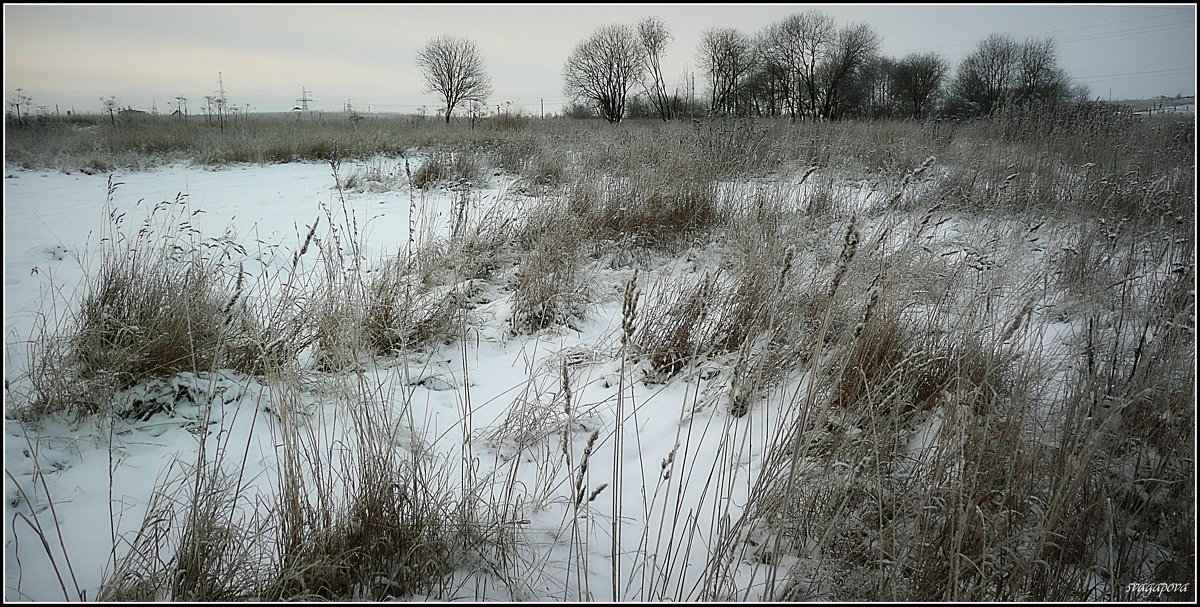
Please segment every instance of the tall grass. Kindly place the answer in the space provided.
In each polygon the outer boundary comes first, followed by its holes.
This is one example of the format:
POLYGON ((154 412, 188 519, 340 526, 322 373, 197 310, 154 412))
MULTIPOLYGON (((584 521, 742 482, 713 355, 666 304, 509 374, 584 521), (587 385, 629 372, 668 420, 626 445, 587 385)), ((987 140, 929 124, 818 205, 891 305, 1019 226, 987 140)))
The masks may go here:
MULTIPOLYGON (((270 286, 247 280, 243 265, 228 263, 230 255, 245 254, 245 250, 228 236, 207 239, 189 222, 194 213, 183 196, 155 205, 135 233, 124 223, 126 214, 108 210, 106 227, 101 231, 101 254, 79 296, 77 307, 56 327, 45 326, 35 344, 29 377, 32 393, 21 414, 31 419, 62 412, 81 417, 108 411, 108 401, 114 393, 145 381, 184 372, 198 373, 226 369, 255 374, 292 359, 302 347, 307 332, 294 316, 264 311, 255 305, 270 286)), ((120 186, 110 180, 110 193, 120 186)))
POLYGON ((237 507, 239 483, 199 459, 178 502, 160 490, 141 535, 105 585, 106 598, 214 600, 371 599, 449 595, 456 570, 485 570, 525 589, 511 567, 547 565, 517 557, 523 509, 562 500, 570 561, 564 590, 599 582, 587 543, 609 533, 613 598, 944 601, 1112 600, 1133 598, 1130 583, 1182 579, 1194 572, 1195 144, 1181 135, 1192 123, 1053 113, 1046 108, 966 123, 788 123, 740 120, 620 126, 536 120, 449 127, 399 118, 247 118, 222 133, 193 122, 126 124, 80 132, 74 125, 15 135, 11 160, 31 166, 194 160, 211 163, 329 158, 342 194, 357 186, 337 175, 340 158, 423 148, 435 152, 415 170, 374 181, 409 185, 414 208, 438 184, 453 192, 450 234, 430 239, 414 228, 392 254, 365 260, 357 218, 330 210, 310 226, 283 284, 264 284, 222 260, 223 242, 204 241, 182 224, 125 235, 117 229, 67 332, 38 342, 26 416, 109 413, 113 394, 152 377, 229 368, 263 378, 279 404, 278 477, 263 513, 237 507), (506 417, 483 436, 539 463, 534 498, 518 499, 513 478, 477 478, 469 385, 460 397, 464 441, 458 459, 435 455, 414 429, 408 354, 454 344, 467 350, 473 309, 485 298, 507 298, 507 339, 527 339, 548 328, 578 325, 624 287, 621 322, 585 355, 555 357, 530 378, 506 417), (720 444, 707 460, 687 436, 640 489, 620 458, 649 408, 631 396, 667 384, 683 385, 682 421, 719 402, 720 444), (618 555, 620 526, 590 519, 595 500, 613 498, 613 517, 628 516, 620 496, 638 489, 659 536, 705 546, 695 552, 673 544, 660 554, 618 555), (537 200, 518 216, 471 214, 470 191, 491 170, 517 174, 537 200), (322 376, 354 443, 336 454, 297 394, 309 376, 322 376), (779 431, 752 446, 763 462, 745 479, 737 445, 761 419, 779 431), (580 402, 593 363, 617 388, 604 402, 580 402), (713 485, 697 505, 682 503, 683 479, 708 475, 713 485), (591 476, 597 452, 615 448, 611 479, 591 476), (368 379, 375 362, 405 376, 392 383, 368 379), (680 580, 698 554, 706 558, 698 579, 680 580), (302 352, 315 353, 315 367, 301 368, 302 352))
MULTIPOLYGON (((1152 576, 1179 576, 1193 566, 1189 556, 1194 517, 1182 513, 1195 489, 1189 473, 1194 430, 1178 431, 1192 419, 1194 356, 1169 337, 1194 325, 1194 295, 1184 287, 1195 256, 1180 249, 1195 240, 1182 225, 1167 239, 1107 221, 1082 222, 1085 247, 1067 248, 1065 258, 1047 252, 1063 236, 1040 233, 1029 208, 1014 216, 1034 224, 1034 229, 979 221, 962 243, 992 243, 939 269, 935 281, 891 280, 885 268, 902 269, 895 257, 936 253, 924 237, 892 251, 884 235, 899 225, 883 219, 861 238, 867 249, 842 256, 826 299, 826 314, 841 306, 862 306, 858 322, 818 329, 816 338, 827 355, 808 360, 807 388, 762 404, 796 416, 775 440, 732 544, 730 558, 746 558, 744 535, 755 522, 768 522, 773 532, 769 563, 786 555, 799 560, 788 575, 768 579, 768 595, 782 600, 1109 600, 1130 597, 1130 584, 1152 576), (1046 349, 1044 316, 1073 320, 1074 338, 1046 349), (1151 343, 1166 349, 1156 372, 1144 368, 1151 343), (1145 441, 1161 432, 1172 436, 1172 446, 1152 447, 1145 441), (1173 520, 1162 517, 1160 507, 1177 513, 1173 520), (1025 290, 1008 290, 1010 282, 1025 283, 1025 290)), ((1126 215, 1125 222, 1168 224, 1126 215)))

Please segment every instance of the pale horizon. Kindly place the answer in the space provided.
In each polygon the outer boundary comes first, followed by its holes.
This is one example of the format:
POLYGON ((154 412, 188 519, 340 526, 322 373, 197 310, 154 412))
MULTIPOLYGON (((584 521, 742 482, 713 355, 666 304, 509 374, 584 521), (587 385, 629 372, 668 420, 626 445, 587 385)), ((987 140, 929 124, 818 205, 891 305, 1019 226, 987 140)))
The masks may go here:
POLYGON ((5 5, 5 99, 20 87, 36 107, 98 113, 102 97, 117 96, 119 106, 168 113, 176 95, 187 96, 189 112, 198 113, 205 96, 216 93, 219 73, 231 104, 256 111, 290 111, 307 89, 313 110, 341 111, 347 102, 362 111, 411 113, 426 105, 431 115, 441 102, 436 94, 428 93, 414 62, 417 50, 432 37, 443 34, 467 37, 478 45, 496 90, 487 103, 531 114, 557 112, 570 100, 562 93, 561 66, 573 47, 602 25, 660 17, 672 33, 663 70, 670 89, 691 72, 700 96, 704 78, 695 67, 695 51, 701 32, 712 27, 734 27, 750 35, 792 13, 816 8, 832 16, 839 24, 867 22, 882 36, 881 54, 895 58, 917 51, 937 51, 954 66, 988 34, 1055 37, 1061 66, 1095 98, 1119 100, 1195 94, 1195 7, 1191 5, 783 5, 668 4, 654 5, 5 5))

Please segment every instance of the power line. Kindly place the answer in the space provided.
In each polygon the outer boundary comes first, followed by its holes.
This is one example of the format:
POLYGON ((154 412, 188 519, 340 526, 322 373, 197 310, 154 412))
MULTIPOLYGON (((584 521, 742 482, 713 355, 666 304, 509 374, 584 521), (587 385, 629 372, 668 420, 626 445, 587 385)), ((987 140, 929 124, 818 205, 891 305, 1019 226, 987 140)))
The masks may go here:
POLYGON ((1155 15, 1099 24, 1066 28, 1039 33, 1031 35, 1042 35, 1050 33, 1058 33, 1083 29, 1088 29, 1098 27, 1103 27, 1109 25, 1115 25, 1151 19, 1166 18, 1173 18, 1177 15, 1155 15))
POLYGON ((1110 38, 1124 36, 1175 30, 1182 29, 1193 28, 1195 24, 1173 24, 1171 25, 1163 25, 1140 29, 1109 33, 1092 35, 1075 38, 1056 40, 1059 43, 1065 43, 1110 38))
MULTIPOLYGON (((1144 28, 1099 34, 1075 38, 1059 39, 1053 40, 1057 44, 1068 44, 1083 41, 1099 40, 1124 36, 1153 33, 1193 28, 1193 24, 1175 24, 1171 25, 1160 25, 1149 28, 1144 28)), ((952 57, 966 54, 971 51, 959 51, 952 53, 947 53, 947 57, 952 57)))
MULTIPOLYGON (((1156 15, 1097 24, 1052 30, 1027 34, 1027 36, 1039 36, 1060 33, 1070 31, 1128 23, 1150 19, 1169 18, 1173 18, 1175 15, 1156 15)), ((906 53, 924 50, 932 50, 944 48, 973 45, 979 41, 968 42, 936 46, 911 49, 904 51, 900 51, 900 53, 906 53)), ((1159 24, 1147 27, 1177 26, 1180 24, 1159 24)), ((1190 26, 1190 24, 1184 24, 1184 26, 1190 26)))
POLYGON ((1197 65, 1194 60, 1187 60, 1183 61, 1175 60, 1163 60, 1161 61, 1155 61, 1141 62, 1130 65, 1108 66, 1103 66, 1097 69, 1135 70, 1139 68, 1146 68, 1153 67, 1157 69, 1164 69, 1172 67, 1182 67, 1193 68, 1197 65))
POLYGON ((1082 79, 1086 79, 1089 82, 1111 82, 1111 80, 1116 80, 1116 82, 1128 83, 1137 82, 1146 82, 1145 77, 1171 78, 1159 73, 1147 72, 1137 72, 1125 74, 1115 74, 1107 77, 1099 76, 1094 76, 1083 78, 1072 78, 1078 82, 1082 79))
POLYGON ((1177 68, 1175 69, 1158 70, 1148 71, 1131 72, 1112 74, 1106 74, 1090 76, 1079 76, 1076 78, 1096 78, 1122 76, 1133 75, 1143 75, 1165 73, 1181 72, 1194 71, 1194 68, 1177 68))

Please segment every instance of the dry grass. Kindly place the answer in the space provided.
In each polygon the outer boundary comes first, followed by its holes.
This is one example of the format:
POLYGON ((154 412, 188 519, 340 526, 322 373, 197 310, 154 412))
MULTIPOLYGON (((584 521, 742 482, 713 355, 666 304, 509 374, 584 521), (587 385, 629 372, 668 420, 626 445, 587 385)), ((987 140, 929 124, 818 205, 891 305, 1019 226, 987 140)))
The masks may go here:
POLYGON ((569 186, 567 195, 568 207, 575 221, 599 237, 651 247, 677 244, 714 226, 718 220, 719 201, 714 183, 709 179, 681 176, 664 167, 649 165, 634 172, 618 176, 590 171, 569 186))
POLYGON ((978 400, 972 405, 980 416, 989 411, 1004 394, 1004 361, 978 344, 971 344, 959 336, 952 337, 935 328, 914 328, 894 312, 883 312, 865 325, 858 340, 852 344, 830 403, 838 407, 868 407, 900 405, 902 410, 889 413, 901 419, 916 411, 926 411, 936 406, 945 395, 973 394, 978 400))
POLYGON ((222 471, 228 466, 245 467, 245 463, 206 459, 206 450, 227 451, 229 445, 202 438, 197 467, 161 481, 137 535, 102 585, 101 599, 146 601, 325 600, 388 600, 453 592, 450 575, 465 568, 502 572, 514 540, 514 523, 485 499, 486 487, 456 487, 444 463, 416 442, 390 410, 391 395, 383 395, 360 374, 332 382, 330 393, 340 414, 352 420, 348 448, 334 451, 322 441, 330 421, 310 416, 298 400, 294 385, 285 380, 272 383, 279 419, 279 482, 265 490, 222 471))
MULTIPOLYGON (((102 411, 108 393, 146 378, 180 371, 281 369, 311 342, 341 383, 339 399, 355 425, 354 457, 336 461, 297 416, 286 429, 277 499, 268 517, 230 525, 231 494, 218 476, 198 474, 169 544, 154 514, 105 596, 132 599, 382 599, 437 594, 455 568, 497 564, 513 545, 516 504, 489 501, 482 483, 454 483, 392 416, 391 403, 361 378, 367 357, 463 340, 465 315, 488 282, 508 283, 514 334, 578 322, 597 295, 589 287, 594 258, 616 251, 636 251, 640 270, 658 272, 645 298, 626 297, 619 395, 636 369, 650 382, 706 380, 728 403, 728 431, 758 416, 781 420, 738 521, 717 524, 700 598, 729 598, 708 589, 731 586, 735 566, 767 570, 766 598, 789 600, 996 601, 1128 599, 1129 582, 1186 579, 1194 570, 1195 306, 1194 145, 1179 124, 1098 116, 1076 124, 1060 115, 1035 112, 970 123, 828 123, 788 125, 771 121, 712 121, 613 128, 530 120, 470 131, 426 125, 325 126, 284 136, 269 147, 212 136, 186 150, 144 134, 146 152, 134 152, 135 132, 100 134, 118 153, 104 162, 187 153, 221 159, 375 152, 427 137, 448 146, 411 175, 414 189, 477 182, 486 164, 519 174, 544 198, 524 219, 460 218, 448 239, 416 243, 365 271, 357 262, 354 225, 327 226, 313 245, 318 264, 266 311, 256 311, 236 273, 199 257, 155 256, 143 238, 105 258, 68 339, 42 339, 31 376, 40 395, 30 414, 102 411), (738 189, 716 180, 743 181, 787 169, 821 171, 805 188, 738 189), (248 547, 266 520, 280 539, 272 561, 256 561, 248 547), (673 254, 693 256, 679 273, 652 267, 673 254), (875 189, 863 205, 852 184, 875 189), (178 548, 170 560, 151 558, 170 545, 178 548)), ((563 361, 560 389, 522 395, 492 437, 531 450, 570 432, 597 407, 571 400, 577 378, 563 361)), ((608 485, 584 483, 594 433, 580 462, 563 451, 577 515, 608 485)), ((70 147, 81 135, 56 133, 40 159, 23 138, 13 160, 88 159, 70 147)))
POLYGON ((401 351, 452 340, 460 333, 464 320, 463 315, 470 307, 471 298, 479 292, 478 284, 470 281, 426 291, 412 287, 405 274, 399 274, 394 265, 383 268, 370 285, 364 321, 365 343, 378 354, 401 351))
MULTIPOLYGON (((783 411, 803 411, 776 444, 752 497, 746 520, 769 522, 776 539, 754 550, 755 558, 768 564, 787 554, 801 560, 769 596, 785 600, 1092 600, 1128 597, 1127 583, 1156 576, 1187 576, 1194 518, 1185 512, 1195 485, 1186 477, 1194 461, 1187 448, 1194 440, 1187 388, 1194 376, 1194 357, 1174 339, 1194 323, 1194 301, 1180 290, 1188 275, 1191 255, 1168 246, 1137 262, 1145 233, 1126 228, 1102 249, 1114 273, 1084 274, 1046 254, 1040 272, 1058 275, 1064 292, 1068 301, 1009 305, 1007 317, 988 312, 997 308, 983 287, 1000 288, 1015 279, 1004 268, 1022 255, 985 267, 971 257, 955 262, 969 273, 942 266, 941 295, 916 292, 922 282, 885 280, 855 294, 877 259, 896 268, 895 254, 872 255, 870 245, 833 277, 843 295, 858 300, 863 321, 827 331, 829 356, 811 360, 809 400, 794 396, 767 404, 783 411), (1092 310, 1063 364, 1058 350, 1048 352, 1027 320, 1039 306, 1092 310), (1156 341, 1162 367, 1147 369, 1147 354, 1156 341), (1134 305, 1134 292, 1154 294, 1151 306, 1134 305), (1065 387, 1061 384, 1060 363, 1074 370, 1065 387), (1152 437, 1168 433, 1172 447, 1152 437)), ((1021 240, 993 233, 994 241, 1019 251, 1021 240)), ((831 295, 828 307, 848 305, 831 295)))
POLYGON ((82 290, 79 306, 58 328, 58 335, 45 334, 34 348, 30 377, 34 395, 24 415, 33 418, 62 411, 81 417, 105 410, 112 394, 149 379, 168 376, 185 371, 194 373, 226 368, 254 375, 292 361, 303 345, 303 326, 280 327, 272 313, 249 304, 261 296, 260 286, 246 281, 241 266, 233 267, 222 260, 226 249, 241 246, 225 239, 204 239, 188 221, 186 204, 181 198, 156 205, 152 218, 161 211, 159 220, 147 219, 136 234, 128 235, 122 225, 123 214, 110 213, 100 263, 82 290))
POLYGON ((474 155, 466 152, 449 153, 445 152, 437 152, 428 156, 412 175, 411 180, 413 187, 424 190, 443 183, 453 186, 470 186, 479 182, 482 177, 482 169, 474 155))
MULTIPOLYGON (((284 534, 281 540, 278 568, 265 596, 273 600, 301 600, 351 598, 378 600, 407 596, 417 592, 430 593, 456 565, 457 547, 449 520, 454 503, 452 494, 431 484, 432 470, 407 457, 397 439, 386 427, 358 427, 358 451, 353 462, 335 476, 332 471, 314 471, 318 482, 328 483, 322 490, 324 501, 314 509, 305 496, 302 470, 285 468, 281 512, 284 534)), ((299 448, 316 450, 318 445, 306 445, 299 448)))
POLYGON ((410 255, 399 252, 385 259, 364 277, 363 339, 369 348, 377 353, 404 351, 446 342, 459 336, 464 327, 466 313, 479 303, 487 281, 511 262, 514 238, 518 227, 512 217, 491 211, 477 217, 466 216, 465 211, 455 219, 449 237, 424 242, 410 255))
POLYGON ((582 267, 584 260, 583 232, 579 226, 557 219, 562 216, 554 211, 534 211, 534 218, 525 233, 530 241, 513 280, 513 312, 510 322, 513 333, 534 332, 554 325, 567 324, 584 317, 589 299, 586 279, 582 267), (552 218, 542 217, 541 213, 553 213, 552 218), (546 226, 543 231, 531 226, 546 226))

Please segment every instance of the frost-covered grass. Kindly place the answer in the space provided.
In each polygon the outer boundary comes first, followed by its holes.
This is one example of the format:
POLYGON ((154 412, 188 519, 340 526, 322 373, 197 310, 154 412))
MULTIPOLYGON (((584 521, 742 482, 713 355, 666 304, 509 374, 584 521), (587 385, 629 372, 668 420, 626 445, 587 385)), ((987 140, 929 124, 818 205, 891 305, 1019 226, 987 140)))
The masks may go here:
MULTIPOLYGON (((1194 573, 1195 262, 1194 143, 1178 140, 1175 123, 1061 125, 1043 116, 1006 116, 987 124, 709 122, 596 129, 529 121, 509 130, 447 131, 434 153, 361 147, 374 154, 319 162, 200 169, 181 164, 108 176, 6 169, 6 591, 9 599, 238 600, 357 599, 642 600, 1133 600, 1128 583, 1189 581, 1194 573), (1029 126, 1052 130, 1059 139, 1026 136, 1029 126)), ((390 126, 355 122, 360 143, 391 138, 390 126)))

